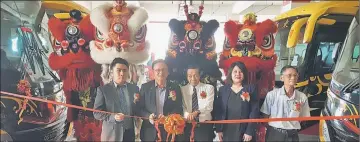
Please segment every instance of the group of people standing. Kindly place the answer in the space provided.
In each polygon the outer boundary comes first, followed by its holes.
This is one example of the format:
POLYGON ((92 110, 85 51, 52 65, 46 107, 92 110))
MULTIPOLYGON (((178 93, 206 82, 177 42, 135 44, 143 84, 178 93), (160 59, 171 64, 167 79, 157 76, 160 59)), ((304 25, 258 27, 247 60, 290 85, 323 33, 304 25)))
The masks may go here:
MULTIPOLYGON (((154 80, 148 82, 143 84, 140 90, 136 85, 125 82, 128 77, 129 65, 127 61, 121 58, 116 58, 110 65, 112 82, 98 88, 94 106, 94 109, 117 113, 115 114, 109 114, 98 112, 94 112, 94 118, 103 121, 101 139, 103 141, 135 141, 135 129, 134 127, 135 119, 127 116, 138 116, 144 118, 142 124, 140 132, 140 139, 143 141, 157 141, 157 132, 154 125, 154 120, 164 117, 171 114, 181 114, 187 122, 195 121, 200 122, 215 120, 230 120, 260 118, 261 116, 273 118, 278 117, 293 117, 310 116, 308 103, 306 95, 294 89, 298 77, 297 68, 290 66, 285 66, 281 71, 281 79, 284 83, 283 88, 276 88, 269 92, 260 110, 255 86, 247 83, 247 70, 245 66, 242 62, 237 62, 233 63, 227 74, 227 84, 221 87, 217 93, 212 85, 200 83, 200 69, 196 66, 189 66, 187 70, 187 76, 188 84, 182 87, 172 82, 168 81, 168 67, 164 60, 160 59, 153 62, 152 67, 154 74, 154 80)), ((243 123, 239 124, 216 124, 215 129, 221 141, 255 141, 257 123, 243 123)), ((297 132, 300 128, 300 123, 296 121, 289 122, 270 122, 267 127, 266 141, 298 141, 298 137, 297 132)), ((215 136, 214 131, 214 125, 207 123, 199 123, 195 129, 194 137, 195 141, 213 141, 215 136)), ((190 141, 191 124, 189 122, 185 128, 184 133, 176 136, 175 141, 190 141)), ((159 125, 162 140, 166 140, 167 134, 162 125, 159 125)))

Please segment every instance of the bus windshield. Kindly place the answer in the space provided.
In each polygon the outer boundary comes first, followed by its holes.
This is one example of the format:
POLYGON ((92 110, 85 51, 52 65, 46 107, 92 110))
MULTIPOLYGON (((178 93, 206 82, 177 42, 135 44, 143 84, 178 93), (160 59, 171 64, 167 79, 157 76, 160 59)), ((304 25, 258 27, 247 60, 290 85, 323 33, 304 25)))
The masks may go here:
MULTIPOLYGON (((279 29, 275 37, 275 44, 274 49, 275 47, 275 53, 277 54, 278 58, 278 64, 275 69, 276 74, 278 79, 278 77, 280 73, 280 71, 283 66, 291 64, 291 65, 296 66, 300 66, 304 58, 306 50, 308 44, 306 43, 302 43, 302 42, 304 35, 305 28, 304 26, 300 29, 299 38, 295 47, 293 48, 288 48, 286 47, 291 26, 293 25, 289 24, 293 22, 285 22, 281 21, 280 23, 279 21, 279 29)), ((292 20, 288 19, 288 21, 292 20)))
POLYGON ((359 60, 359 48, 360 34, 360 30, 359 23, 354 19, 350 27, 348 32, 348 36, 345 41, 342 48, 341 53, 335 67, 333 75, 333 79, 337 81, 339 83, 343 85, 347 84, 351 81, 359 77, 359 71, 360 67, 359 60))
MULTIPOLYGON (((55 93, 61 91, 61 85, 58 77, 56 73, 49 68, 47 59, 49 55, 53 50, 50 43, 49 36, 48 32, 42 28, 40 32, 35 31, 33 25, 27 24, 21 25, 18 19, 13 18, 9 20, 1 20, 1 23, 5 26, 1 26, 1 29, 4 30, 4 33, 11 33, 11 34, 2 34, 1 40, 8 44, 1 47, 1 88, 8 92, 17 93, 16 89, 16 85, 18 81, 23 79, 28 80, 31 86, 32 95, 37 96, 44 96, 42 97, 51 96, 55 93)), ((1 11, 2 15, 6 15, 6 12, 1 11)), ((8 17, 13 17, 13 16, 8 14, 8 17)))
POLYGON ((317 23, 313 35, 313 40, 309 43, 303 43, 303 39, 306 26, 306 24, 301 27, 298 37, 296 46, 293 48, 288 48, 286 47, 290 31, 292 24, 297 19, 288 19, 288 22, 280 21, 279 24, 279 30, 276 35, 275 40, 275 51, 279 58, 278 65, 275 70, 276 70, 276 79, 278 80, 280 73, 281 68, 286 65, 290 65, 295 66, 302 70, 300 72, 300 76, 307 75, 305 76, 320 74, 324 74, 331 73, 334 68, 334 63, 331 57, 334 48, 338 46, 343 42, 345 38, 350 24, 354 16, 348 15, 334 15, 330 14, 319 17, 322 18, 333 19, 337 22, 329 25, 317 23), (311 74, 306 75, 305 71, 306 72, 311 74), (291 23, 289 24, 283 24, 285 23, 291 23))

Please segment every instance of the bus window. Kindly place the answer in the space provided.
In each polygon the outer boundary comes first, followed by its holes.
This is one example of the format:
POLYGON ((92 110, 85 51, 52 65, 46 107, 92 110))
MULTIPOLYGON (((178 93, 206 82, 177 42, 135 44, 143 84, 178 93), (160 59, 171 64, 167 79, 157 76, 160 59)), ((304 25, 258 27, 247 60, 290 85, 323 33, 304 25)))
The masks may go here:
POLYGON ((334 62, 332 58, 332 53, 336 43, 332 42, 320 42, 320 44, 319 48, 317 52, 317 55, 314 60, 315 68, 315 70, 313 70, 317 73, 321 73, 320 74, 332 72, 334 64, 334 62))

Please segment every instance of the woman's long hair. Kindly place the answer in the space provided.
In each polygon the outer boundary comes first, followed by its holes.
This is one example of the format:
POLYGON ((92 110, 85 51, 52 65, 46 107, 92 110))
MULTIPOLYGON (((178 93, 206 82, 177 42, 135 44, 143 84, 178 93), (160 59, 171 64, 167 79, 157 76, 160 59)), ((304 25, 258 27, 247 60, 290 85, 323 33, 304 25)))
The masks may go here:
POLYGON ((248 84, 248 72, 246 67, 244 63, 239 61, 237 62, 232 63, 227 73, 226 82, 228 84, 232 85, 233 83, 232 76, 232 72, 236 65, 242 72, 244 77, 242 83, 243 87, 244 86, 248 84))

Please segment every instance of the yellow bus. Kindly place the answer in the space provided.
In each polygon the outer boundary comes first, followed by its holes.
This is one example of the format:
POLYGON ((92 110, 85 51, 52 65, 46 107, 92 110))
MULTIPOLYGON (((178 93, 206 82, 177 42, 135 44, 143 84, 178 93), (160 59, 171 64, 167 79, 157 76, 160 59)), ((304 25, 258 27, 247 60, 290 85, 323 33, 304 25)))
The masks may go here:
MULTIPOLYGON (((359 2, 355 1, 328 1, 326 2, 312 2, 306 5, 295 8, 279 15, 275 19, 279 29, 275 38, 275 51, 279 58, 276 69, 276 86, 279 87, 283 84, 279 81, 280 69, 286 65, 292 65, 297 67, 299 71, 299 79, 296 88, 308 95, 309 103, 312 116, 319 116, 321 111, 324 107, 324 104, 327 97, 326 92, 330 82, 335 63, 332 58, 332 54, 338 52, 346 36, 348 28, 358 9, 359 2)), ((318 121, 309 121, 302 124, 302 129, 305 129, 318 123, 318 121)))

